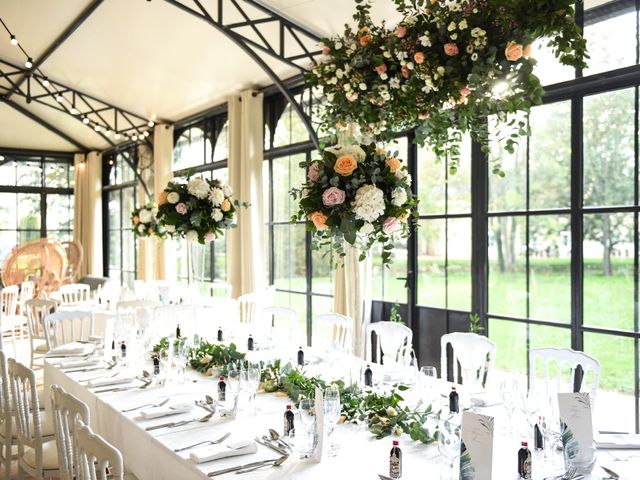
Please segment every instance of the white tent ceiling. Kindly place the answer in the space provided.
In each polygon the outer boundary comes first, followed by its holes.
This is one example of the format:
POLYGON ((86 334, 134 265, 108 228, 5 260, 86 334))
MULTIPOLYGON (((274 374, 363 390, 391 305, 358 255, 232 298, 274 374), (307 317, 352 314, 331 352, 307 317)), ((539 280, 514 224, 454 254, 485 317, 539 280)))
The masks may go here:
MULTIPOLYGON (((174 122, 222 103, 230 93, 250 87, 264 87, 272 83, 267 74, 244 52, 223 34, 205 22, 162 0, 105 0, 40 67, 41 71, 53 80, 145 117, 174 122)), ((88 0, 60 0, 56 1, 28 0, 0 0, 0 16, 30 55, 36 60, 92 1, 88 0)), ((350 22, 356 5, 352 0, 268 0, 263 3, 321 37, 339 33, 345 23, 350 22)), ((8 106, 0 104, 0 147, 71 151, 78 150, 75 146, 8 106)), ((105 149, 108 143, 76 118, 35 102, 27 105, 23 98, 13 94, 11 99, 77 141, 90 148, 105 149)), ((23 66, 25 58, 18 48, 10 44, 4 32, 0 31, 0 59, 23 66)), ((392 22, 397 17, 391 0, 378 0, 374 9, 374 17, 392 22)), ((273 58, 263 57, 280 78, 288 78, 300 72, 273 58)), ((216 10, 217 0, 202 0, 205 7, 212 12, 216 10)), ((224 21, 243 21, 239 14, 226 9, 225 14, 238 16, 224 21)), ((193 0, 180 0, 184 4, 194 8, 193 0)), ((278 38, 274 28, 272 39, 278 38)), ((240 0, 240 5, 252 10, 240 0)))

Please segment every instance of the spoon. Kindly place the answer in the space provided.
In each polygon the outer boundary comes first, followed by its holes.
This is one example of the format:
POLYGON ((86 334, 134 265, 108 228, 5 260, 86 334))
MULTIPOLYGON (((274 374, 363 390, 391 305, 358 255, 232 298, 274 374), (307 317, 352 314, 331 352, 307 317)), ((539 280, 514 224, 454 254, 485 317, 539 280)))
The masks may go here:
POLYGON ((237 474, 247 473, 261 468, 267 466, 272 466, 276 467, 279 466, 287 460, 289 456, 288 455, 284 455, 278 459, 277 460, 265 463, 244 469, 236 471, 236 475, 237 474))
POLYGON ((278 432, 273 429, 269 429, 269 433, 272 440, 278 443, 284 447, 288 449, 292 448, 289 444, 282 439, 278 432))
POLYGON ((152 404, 154 403, 142 405, 120 411, 123 413, 131 412, 132 411, 147 407, 159 407, 163 406, 167 403, 168 403, 170 399, 166 397, 166 399, 158 403, 152 404))
POLYGON ((117 376, 119 372, 116 372, 111 375, 107 376, 102 375, 95 377, 90 378, 81 380, 81 382, 88 382, 104 378, 105 379, 113 378, 113 377, 117 376))

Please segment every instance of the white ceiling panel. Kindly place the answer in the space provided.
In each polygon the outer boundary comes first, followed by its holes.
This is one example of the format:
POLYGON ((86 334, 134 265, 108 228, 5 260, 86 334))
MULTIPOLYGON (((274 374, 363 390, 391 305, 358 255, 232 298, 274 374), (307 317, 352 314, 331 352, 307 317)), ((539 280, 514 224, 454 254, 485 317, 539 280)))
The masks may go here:
POLYGON ((61 151, 77 151, 78 149, 73 145, 12 108, 6 104, 0 103, 0 146, 7 148, 61 151))

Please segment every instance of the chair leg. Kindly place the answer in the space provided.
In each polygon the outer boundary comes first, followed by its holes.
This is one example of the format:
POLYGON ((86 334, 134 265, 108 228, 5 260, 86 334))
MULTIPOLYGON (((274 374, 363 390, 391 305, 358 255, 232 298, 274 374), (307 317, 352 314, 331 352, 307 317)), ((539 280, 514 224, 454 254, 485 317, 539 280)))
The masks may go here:
POLYGON ((15 329, 12 333, 12 343, 14 351, 14 358, 17 358, 17 350, 15 334, 15 329))

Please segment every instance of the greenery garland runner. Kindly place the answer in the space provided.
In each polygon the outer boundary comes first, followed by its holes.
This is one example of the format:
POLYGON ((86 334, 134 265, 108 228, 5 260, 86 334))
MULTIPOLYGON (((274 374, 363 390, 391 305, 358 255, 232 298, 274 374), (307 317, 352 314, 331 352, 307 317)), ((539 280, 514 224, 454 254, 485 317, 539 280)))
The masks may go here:
POLYGON ((137 208, 132 211, 131 216, 132 229, 136 237, 150 237, 154 236, 161 239, 166 236, 166 232, 163 226, 159 224, 157 217, 158 209, 158 205, 154 202, 150 202, 143 206, 137 208))
MULTIPOLYGON (((438 158, 448 158, 451 173, 455 173, 460 159, 459 142, 466 131, 488 151, 489 119, 509 124, 499 138, 511 153, 519 137, 528 134, 527 115, 516 120, 508 115, 521 111, 528 115, 532 105, 541 103, 543 91, 539 79, 533 72, 536 62, 532 55, 532 43, 537 40, 544 41, 561 63, 578 68, 586 67, 586 43, 574 19, 574 0, 393 0, 403 19, 395 26, 389 28, 385 23, 375 24, 370 17, 370 0, 356 0, 356 30, 347 25, 343 34, 322 40, 323 54, 306 78, 308 84, 321 89, 326 101, 318 112, 325 127, 330 133, 351 123, 357 124, 363 131, 387 140, 396 132, 416 127, 416 142, 431 146, 438 158)), ((501 173, 500 167, 495 165, 494 172, 501 173)))
POLYGON ((189 241, 196 242, 203 244, 214 240, 223 235, 225 230, 236 227, 236 209, 240 206, 249 207, 247 203, 241 203, 237 200, 232 200, 232 190, 230 186, 216 179, 205 179, 188 174, 183 178, 176 178, 168 184, 159 197, 158 218, 159 222, 164 228, 169 236, 173 238, 185 238, 189 241))
POLYGON ((300 166, 308 171, 307 180, 301 187, 290 190, 293 198, 299 200, 299 211, 292 217, 291 222, 305 221, 307 228, 313 235, 312 246, 316 249, 327 247, 342 257, 345 255, 344 242, 359 248, 361 252, 360 260, 364 259, 374 243, 383 244, 382 257, 383 264, 390 263, 394 239, 408 237, 410 232, 409 221, 415 219, 418 200, 411 190, 411 177, 397 152, 390 153, 372 143, 359 145, 338 145, 324 149, 321 159, 301 162, 300 166))
MULTIPOLYGON (((419 407, 414 409, 401 405, 404 399, 400 393, 410 388, 404 385, 395 385, 388 394, 362 390, 356 385, 346 385, 341 379, 331 383, 337 386, 340 392, 342 411, 342 421, 366 424, 373 435, 379 439, 391 435, 397 436, 407 433, 413 440, 428 444, 438 440, 437 421, 433 422, 434 430, 429 429, 429 419, 438 420, 440 412, 434 412, 431 405, 420 411, 419 407)), ((286 393, 293 402, 298 403, 301 398, 314 398, 316 387, 325 389, 329 383, 317 376, 310 377, 289 363, 283 365, 281 360, 277 359, 261 367, 261 381, 265 392, 269 393, 281 391, 286 393)), ((232 342, 229 346, 201 341, 197 347, 192 347, 188 353, 191 367, 207 376, 217 369, 225 375, 230 364, 246 366, 245 354, 238 351, 232 342)), ((169 347, 168 337, 164 337, 153 348, 153 352, 160 353, 169 347)))

